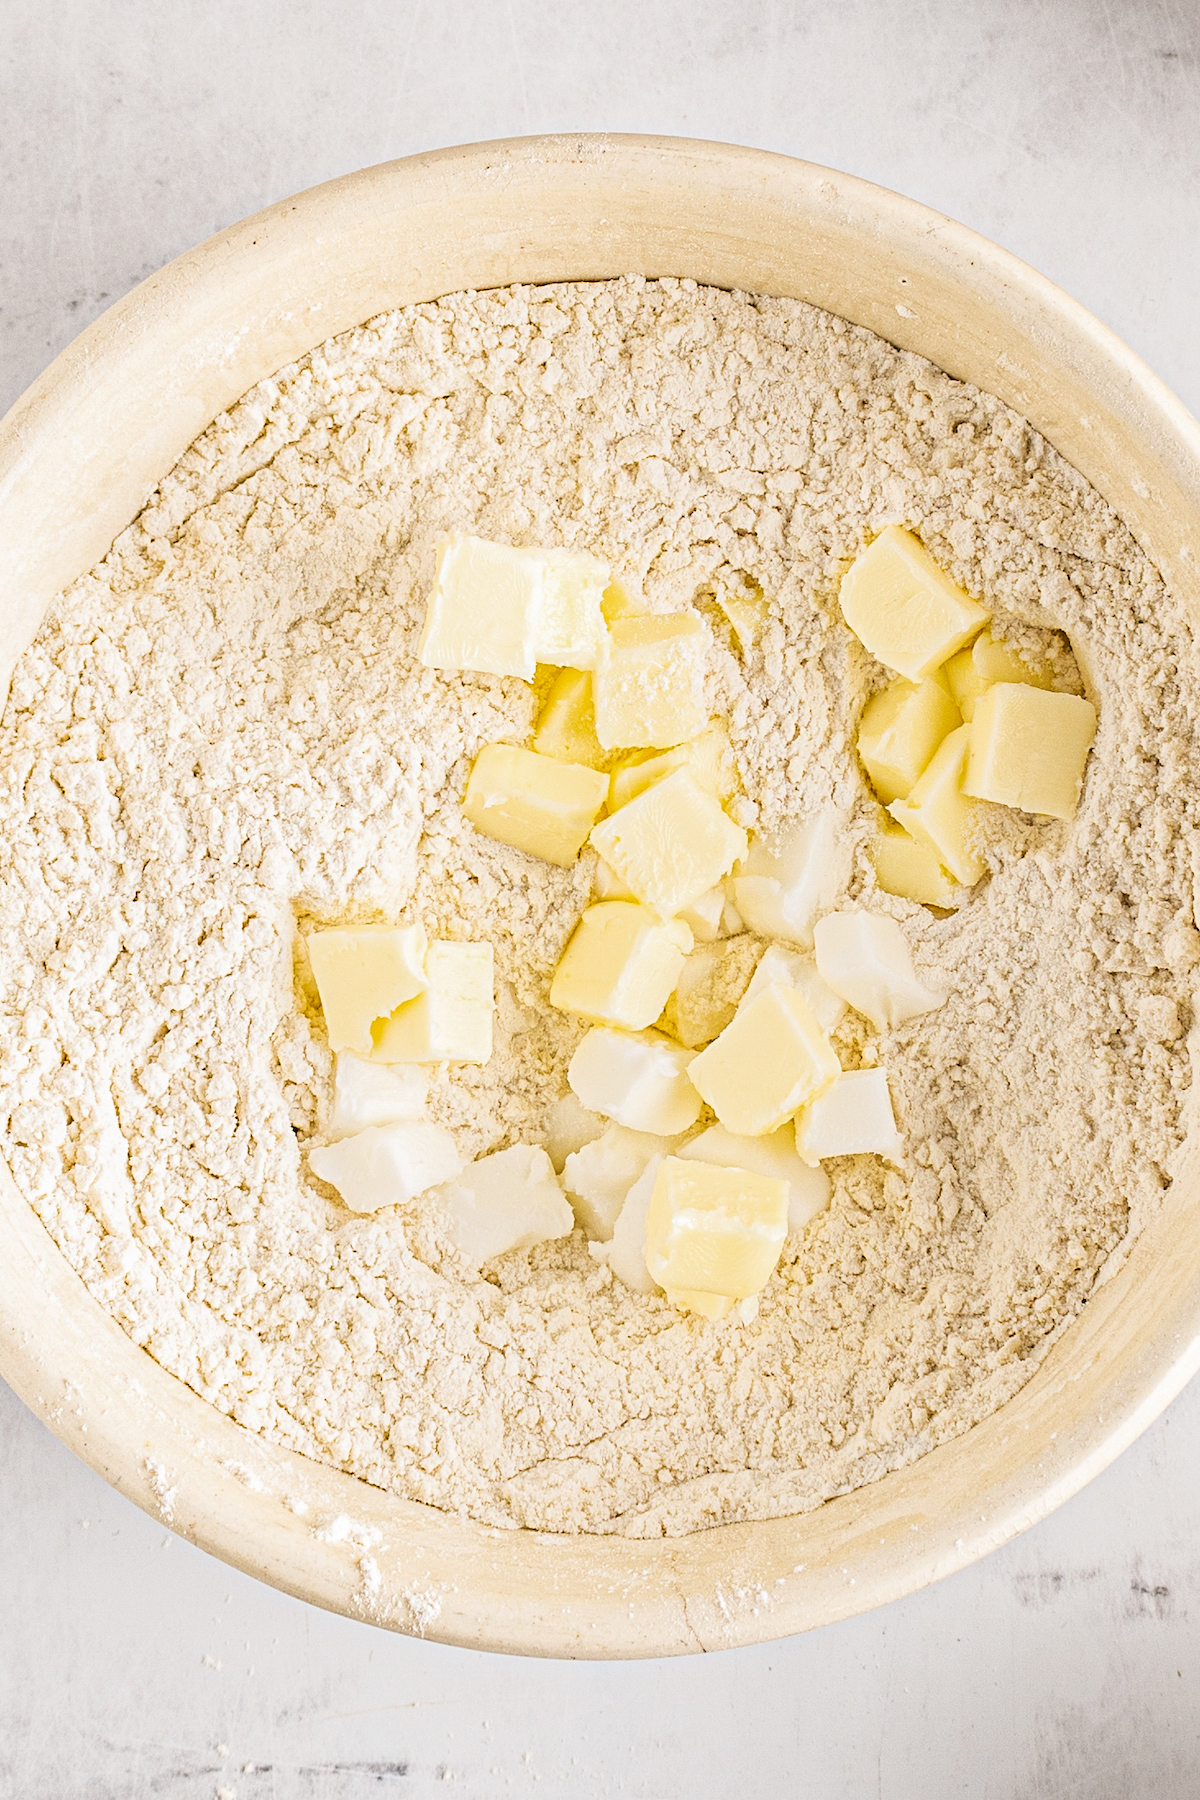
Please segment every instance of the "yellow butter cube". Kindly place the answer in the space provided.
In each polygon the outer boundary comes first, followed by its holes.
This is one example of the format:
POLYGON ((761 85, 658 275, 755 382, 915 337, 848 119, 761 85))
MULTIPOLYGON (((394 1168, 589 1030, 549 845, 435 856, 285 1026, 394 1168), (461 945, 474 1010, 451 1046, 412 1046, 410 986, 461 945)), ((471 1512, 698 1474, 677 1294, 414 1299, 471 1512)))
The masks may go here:
POLYGON ((988 631, 983 631, 970 648, 960 651, 946 663, 944 674, 964 722, 971 723, 977 701, 987 688, 999 682, 1022 682, 1043 689, 1052 688, 1052 675, 1048 669, 1034 667, 1005 646, 996 642, 988 631))
POLYGON ((490 943, 434 942, 429 945, 425 958, 426 990, 373 1027, 373 1059, 383 1063, 424 1063, 450 1061, 486 1064, 492 1052, 493 988, 493 952, 490 943))
POLYGON ((953 701, 936 679, 929 678, 917 684, 902 680, 893 682, 871 699, 864 711, 857 740, 859 753, 878 796, 885 804, 908 795, 943 739, 963 722, 953 701))
POLYGON ((608 804, 610 812, 618 810, 646 788, 681 767, 689 768, 698 785, 721 802, 729 800, 737 791, 737 770, 727 731, 722 721, 713 721, 708 730, 688 742, 658 754, 642 752, 622 759, 610 777, 608 804))
POLYGON ((692 945, 692 935, 687 926, 675 920, 663 922, 643 906, 625 901, 608 901, 585 909, 554 974, 549 993, 550 1004, 598 1023, 638 1031, 652 1024, 659 1016, 676 983, 692 945))
POLYGON ((999 683, 989 688, 977 702, 974 720, 968 728, 971 748, 963 790, 970 795, 1064 820, 1075 816, 1086 760, 1096 732, 1096 710, 1090 701, 1070 694, 1044 691, 1022 683, 999 683))
POLYGON ((702 1310, 709 1316, 720 1316, 724 1308, 692 1307, 692 1297, 705 1295, 740 1301, 760 1292, 775 1270, 787 1232, 788 1183, 754 1172, 665 1156, 658 1167, 647 1216, 645 1242, 646 1269, 654 1281, 693 1310, 702 1310))
POLYGON ((321 1001, 331 1049, 368 1055, 372 1046, 372 1025, 418 995, 425 986, 426 934, 420 925, 391 928, 371 927, 317 931, 307 937, 307 950, 321 1001))
POLYGON ((618 618, 638 616, 644 613, 646 609, 643 596, 632 585, 621 578, 614 576, 610 580, 602 599, 602 613, 608 625, 618 618))
POLYGON ((962 891, 942 864, 939 853, 927 843, 919 841, 903 829, 889 824, 882 828, 869 850, 877 885, 882 891, 923 904, 954 910, 962 899, 962 891))
POLYGON ((747 833, 731 821, 714 798, 699 787, 689 769, 681 768, 648 788, 593 830, 589 841, 638 899, 664 918, 671 918, 722 880, 747 849, 747 833))
POLYGON ((927 845, 957 880, 970 887, 985 873, 985 865, 969 843, 979 810, 962 790, 973 726, 963 725, 944 739, 927 768, 906 799, 893 802, 888 810, 896 822, 920 843, 927 845))
POLYGON ((418 653, 421 662, 434 668, 486 672, 532 678, 536 664, 543 589, 541 566, 526 552, 456 532, 439 543, 434 579, 418 653))
POLYGON ((840 1064, 806 1000, 794 989, 770 985, 738 1012, 716 1040, 692 1060, 688 1072, 694 1086, 729 1131, 754 1137, 778 1129, 795 1111, 825 1089, 840 1074, 840 1064))
POLYGON ((847 624, 873 656, 912 682, 923 681, 986 624, 989 615, 945 574, 917 538, 900 526, 888 526, 855 561, 840 585, 840 604, 847 624))
POLYGON ((491 743, 478 754, 462 802, 464 814, 479 831, 499 841, 565 868, 574 863, 607 795, 608 780, 601 772, 509 745, 491 743))
POLYGON ((538 754, 598 769, 609 759, 596 737, 591 673, 564 667, 553 681, 538 717, 533 738, 533 748, 538 754))
POLYGON ((638 747, 670 748, 700 734, 708 723, 704 700, 704 672, 709 633, 697 613, 669 615, 621 616, 610 624, 607 662, 596 671, 593 686, 597 735, 607 749, 638 747))

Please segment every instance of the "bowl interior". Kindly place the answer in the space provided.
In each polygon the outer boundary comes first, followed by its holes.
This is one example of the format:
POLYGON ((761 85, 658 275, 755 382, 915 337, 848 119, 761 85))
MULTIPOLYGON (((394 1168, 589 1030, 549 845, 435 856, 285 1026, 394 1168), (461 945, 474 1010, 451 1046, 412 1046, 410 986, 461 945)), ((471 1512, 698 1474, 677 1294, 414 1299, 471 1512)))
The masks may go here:
MULTIPOLYGON (((461 289, 645 273, 804 299, 843 315, 1000 397, 1023 413, 1119 512, 1182 600, 1200 602, 1200 430, 1154 377, 1084 310, 1006 253, 929 210, 839 173, 769 154, 683 140, 571 136, 465 147, 382 166, 305 193, 222 233, 139 287, 71 345, 0 424, 0 692, 54 594, 99 559, 195 435, 251 385, 334 333, 390 308, 461 289)), ((912 1466, 806 1515, 652 1542, 494 1531, 406 1502, 269 1444, 215 1411, 135 1346, 86 1292, 0 1164, 0 1372, 69 1445, 132 1499, 223 1559, 314 1602, 406 1631, 485 1648, 545 1655, 620 1657, 698 1651, 782 1636, 889 1601, 985 1553, 1074 1493, 1159 1413, 1200 1362, 1200 1181, 1189 1151, 1155 1221, 1018 1395, 982 1424, 912 1466)))

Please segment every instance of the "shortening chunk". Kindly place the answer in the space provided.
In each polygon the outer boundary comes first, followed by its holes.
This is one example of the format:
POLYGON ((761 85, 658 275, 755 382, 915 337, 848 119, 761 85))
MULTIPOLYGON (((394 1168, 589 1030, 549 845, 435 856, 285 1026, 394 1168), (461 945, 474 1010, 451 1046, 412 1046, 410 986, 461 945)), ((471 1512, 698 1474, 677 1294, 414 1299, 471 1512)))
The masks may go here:
POLYGON ((798 1232, 829 1203, 833 1189, 829 1177, 820 1168, 807 1165, 797 1154, 795 1133, 790 1122, 775 1132, 756 1137, 739 1136, 718 1125, 708 1128, 673 1153, 681 1159, 699 1161, 727 1168, 738 1168, 784 1181, 788 1186, 787 1213, 789 1231, 798 1232))
POLYGON ((709 1296, 731 1303, 759 1294, 775 1270, 788 1228, 788 1183, 750 1171, 667 1156, 658 1166, 647 1217, 645 1259, 648 1272, 675 1305, 716 1318, 729 1308, 693 1304, 692 1296, 709 1296))
POLYGON ((668 749, 702 733, 709 721, 704 702, 704 672, 709 632, 698 614, 690 613, 618 617, 610 624, 607 662, 596 672, 593 685, 596 727, 600 743, 607 749, 646 747, 668 749))
POLYGON ((880 1030, 895 1027, 908 1019, 939 1008, 946 1000, 945 992, 923 983, 916 974, 909 945, 898 922, 885 915, 861 911, 832 913, 818 923, 815 935, 816 961, 820 972, 827 985, 880 1030))
POLYGON ((595 1261, 606 1264, 622 1283, 638 1295, 649 1296, 655 1292, 655 1283, 648 1273, 645 1256, 647 1215, 662 1155, 654 1154, 629 1190, 617 1216, 610 1238, 606 1241, 594 1241, 589 1244, 589 1253, 595 1261))
POLYGON ((946 665, 944 673, 963 720, 968 723, 973 719, 976 702, 988 688, 998 682, 1025 683, 1041 689, 1050 689, 1053 684, 1051 671, 1045 666, 1036 667, 1028 663, 1012 649, 996 641, 989 632, 983 631, 971 647, 955 654, 946 665))
POLYGON ((333 1101, 328 1120, 327 1135, 333 1140, 351 1135, 369 1127, 424 1118, 429 1081, 428 1072, 415 1065, 388 1067, 351 1051, 341 1051, 335 1057, 333 1101))
POLYGON ((694 1086, 729 1131, 755 1137, 778 1129, 801 1106, 823 1090, 840 1072, 839 1062, 805 999, 792 988, 769 986, 737 1014, 717 1039, 697 1055, 687 1071, 694 1086))
POLYGON ((778 985, 797 989, 808 1003, 818 1023, 826 1034, 834 1031, 845 1013, 846 1003, 827 986, 819 972, 814 956, 779 944, 770 944, 762 954, 739 1004, 739 1011, 768 986, 778 985))
POLYGON ((885 803, 907 796, 944 738, 962 724, 960 713, 944 687, 931 676, 918 684, 898 679, 874 696, 864 710, 857 741, 859 754, 879 798, 885 803))
POLYGON ((610 1240, 629 1191, 640 1178, 652 1158, 671 1152, 679 1139, 633 1130, 612 1122, 603 1133, 567 1158, 563 1171, 563 1183, 574 1208, 576 1219, 592 1241, 610 1240))
POLYGON ((308 1164, 317 1177, 335 1187, 350 1210, 368 1214, 386 1206, 401 1204, 458 1175, 463 1166, 452 1136, 444 1128, 421 1120, 370 1127, 334 1143, 311 1150, 308 1164))
POLYGON ((422 663, 438 669, 475 671, 532 678, 536 667, 543 592, 542 565, 529 553, 456 532, 441 541, 418 654, 422 663))
POLYGON ((985 865, 970 842, 978 817, 978 807, 963 791, 973 726, 963 725, 944 739, 920 779, 905 799, 895 801, 887 809, 895 821, 915 839, 929 848, 956 879, 966 886, 972 886, 985 874, 985 865))
POLYGON ((970 750, 963 790, 969 795, 1060 819, 1075 817, 1085 766, 1096 732, 1096 710, 1089 700, 1069 694, 1043 691, 1021 683, 999 683, 989 688, 978 700, 970 731, 970 750))
POLYGON ((683 767, 646 790, 594 828, 589 841, 640 901, 664 918, 672 918, 719 882, 746 851, 747 834, 728 818, 717 801, 698 786, 689 770, 683 767))
POLYGON ((591 673, 564 667, 555 677, 547 693, 535 727, 533 749, 541 755, 598 769, 608 756, 596 738, 591 673))
POLYGON ((822 1158, 871 1152, 895 1161, 902 1151, 902 1140, 897 1130, 885 1071, 881 1067, 843 1072, 827 1090, 798 1114, 794 1125, 797 1154, 807 1163, 816 1167, 822 1158))
POLYGON ((869 849, 877 885, 882 891, 920 903, 952 910, 958 907, 963 897, 962 890, 943 865, 938 851, 929 843, 919 841, 902 828, 890 824, 883 827, 869 849))
POLYGON ((693 1053, 673 1044, 659 1033, 647 1031, 637 1035, 607 1027, 593 1027, 579 1043, 568 1069, 568 1082, 585 1107, 631 1129, 668 1137, 684 1132, 696 1122, 701 1109, 699 1096, 687 1077, 693 1053))
POLYGON ((562 867, 569 867, 576 859, 606 799, 606 776, 584 765, 568 763, 519 747, 496 743, 484 746, 475 760, 462 804, 465 815, 477 830, 499 841, 562 867))
POLYGON ((373 1059, 383 1063, 423 1063, 452 1061, 486 1064, 492 1052, 493 988, 493 950, 489 943, 432 942, 426 954, 427 989, 375 1028, 373 1059))
POLYGON ((425 961, 427 946, 425 930, 419 925, 325 930, 311 933, 306 940, 310 963, 319 993, 330 1043, 334 1051, 351 1050, 367 1056, 372 1050, 372 1025, 418 995, 426 985, 425 961))
POLYGON ((542 1147, 521 1143, 470 1162, 438 1196, 447 1234, 463 1256, 475 1268, 509 1252, 528 1249, 541 1242, 562 1237, 574 1229, 574 1215, 555 1174, 548 1155, 542 1147))
POLYGON ((838 815, 830 808, 789 827, 775 843, 756 837, 738 866, 730 883, 732 903, 747 926, 761 935, 811 948, 814 919, 834 904, 850 875, 849 844, 838 815))
POLYGON ((737 793, 738 783, 736 763, 726 728, 721 721, 713 721, 709 728, 687 743, 657 754, 634 754, 621 760, 614 769, 610 778, 608 801, 610 811, 616 811, 645 789, 681 767, 687 767, 700 787, 722 803, 730 799, 737 793))
POLYGON ((693 943, 690 928, 676 920, 660 921, 656 915, 636 902, 618 900, 598 903, 585 909, 557 967, 549 991, 550 1004, 598 1023, 638 1031, 656 1021, 674 987, 693 943))
POLYGON ((921 682, 970 639, 987 621, 990 615, 951 580, 914 535, 898 525, 887 526, 846 572, 840 584, 840 604, 846 623, 872 655, 911 682, 921 682))
POLYGON ((543 594, 537 633, 537 661, 552 665, 565 665, 580 671, 595 671, 606 659, 608 651, 608 631, 601 604, 610 578, 609 566, 587 553, 558 548, 525 553, 539 557, 542 567, 543 594))

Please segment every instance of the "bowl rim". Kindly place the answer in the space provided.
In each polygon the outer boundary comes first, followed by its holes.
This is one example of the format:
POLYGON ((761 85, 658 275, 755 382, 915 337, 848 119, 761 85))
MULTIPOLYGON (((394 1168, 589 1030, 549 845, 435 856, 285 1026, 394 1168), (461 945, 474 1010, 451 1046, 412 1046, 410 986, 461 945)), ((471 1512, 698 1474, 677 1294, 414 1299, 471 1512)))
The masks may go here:
MULTIPOLYGON (((292 197, 224 230, 136 287, 72 342, 0 422, 0 612, 8 627, 0 693, 52 595, 95 563, 197 433, 251 384, 331 335, 408 299, 494 285, 488 272, 519 265, 529 284, 631 272, 620 260, 642 245, 641 272, 813 298, 855 282, 856 312, 833 308, 968 380, 992 366, 988 389, 1017 408, 1116 506, 1172 584, 1200 604, 1200 427, 1146 366, 1086 310, 1005 250, 928 208, 854 177, 767 151, 667 137, 563 134, 454 147, 369 168, 292 197), (788 269, 788 287, 716 277, 788 269), (263 328, 248 333, 245 309, 256 295, 263 328), (115 471, 109 444, 130 446, 115 471)), ((866 1611, 968 1564, 1046 1515, 1116 1457, 1159 1414, 1200 1365, 1200 1160, 1188 1150, 1162 1208, 1017 1394, 988 1419, 909 1466, 804 1514, 653 1540, 494 1530, 409 1502, 273 1445, 221 1413, 153 1361, 90 1296, 0 1162, 0 1374, 63 1441, 131 1500, 213 1554, 305 1600, 400 1631, 462 1645, 542 1656, 629 1657, 686 1653, 765 1641, 866 1611)))

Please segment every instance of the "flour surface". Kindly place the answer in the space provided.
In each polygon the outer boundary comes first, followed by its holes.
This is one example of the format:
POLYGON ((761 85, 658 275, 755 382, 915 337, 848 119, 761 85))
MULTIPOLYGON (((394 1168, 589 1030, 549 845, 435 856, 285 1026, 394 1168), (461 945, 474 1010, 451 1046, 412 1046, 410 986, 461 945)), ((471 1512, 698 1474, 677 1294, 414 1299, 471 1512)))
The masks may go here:
POLYGON ((902 1465, 980 1420, 1012 1394, 1159 1206, 1186 1126, 1195 931, 1197 661, 1182 611, 1112 510, 1018 417, 998 402, 861 330, 800 304, 633 279, 462 295, 392 313, 331 341, 249 393, 196 442, 102 563, 61 597, 15 674, 0 738, 0 1125, 16 1179, 91 1292, 160 1363, 246 1426, 400 1494, 500 1526, 655 1535, 802 1510, 902 1465), (307 1173, 331 1066, 297 926, 419 917, 434 936, 491 940, 499 974, 496 1054, 434 1080, 431 1111, 470 1156, 539 1135, 581 1028, 546 1006, 549 975, 590 890, 592 853, 565 872, 475 835, 458 808, 472 758, 487 741, 527 741, 537 696, 519 680, 437 674, 414 660, 436 538, 449 529, 600 554, 663 611, 695 605, 711 625, 710 710, 728 719, 745 789, 739 821, 766 829, 830 803, 846 808, 857 861, 849 895, 901 919, 922 973, 951 989, 946 1007, 878 1037, 861 1022, 838 1042, 846 1063, 884 1063, 910 1154, 902 1172, 868 1156, 832 1163, 833 1204, 787 1248, 753 1325, 709 1324, 632 1294, 589 1258, 582 1234, 505 1258, 475 1280, 422 1204, 356 1219, 307 1173), (872 532, 905 522, 1016 644, 1043 649, 1098 701, 1101 722, 1078 819, 1068 826, 995 811, 987 832, 988 880, 950 917, 875 893, 864 849, 873 821, 853 752, 858 713, 877 676, 839 619, 836 581, 872 532), (769 602, 769 624, 743 656, 712 594, 748 577, 769 602))

